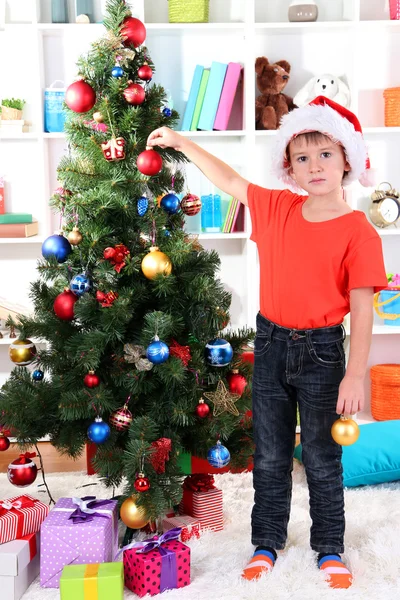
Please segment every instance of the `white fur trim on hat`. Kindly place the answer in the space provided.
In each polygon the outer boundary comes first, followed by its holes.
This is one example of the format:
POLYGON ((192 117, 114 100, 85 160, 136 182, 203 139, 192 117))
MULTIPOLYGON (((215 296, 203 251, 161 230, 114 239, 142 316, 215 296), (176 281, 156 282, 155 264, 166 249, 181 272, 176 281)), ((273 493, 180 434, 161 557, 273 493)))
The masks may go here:
POLYGON ((361 178, 366 170, 366 162, 368 154, 365 142, 361 133, 357 132, 351 122, 328 105, 317 105, 309 104, 305 106, 295 109, 282 117, 280 127, 277 131, 277 137, 272 156, 272 167, 275 175, 286 184, 297 191, 300 189, 290 174, 284 163, 287 146, 293 138, 303 132, 318 131, 330 137, 335 143, 339 142, 343 146, 346 156, 351 168, 343 181, 343 185, 347 185, 361 178))

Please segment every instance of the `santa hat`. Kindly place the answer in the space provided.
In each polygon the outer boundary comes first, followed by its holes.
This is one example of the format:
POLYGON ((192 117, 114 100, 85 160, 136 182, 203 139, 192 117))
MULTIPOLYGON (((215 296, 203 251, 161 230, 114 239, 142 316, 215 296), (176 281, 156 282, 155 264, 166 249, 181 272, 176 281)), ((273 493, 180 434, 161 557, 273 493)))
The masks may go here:
POLYGON ((287 155, 287 147, 291 140, 302 133, 318 131, 332 139, 335 143, 339 143, 343 146, 347 160, 351 168, 343 181, 343 185, 347 185, 357 180, 364 186, 370 186, 374 184, 367 148, 362 133, 362 129, 359 121, 355 114, 339 104, 323 96, 318 96, 307 105, 295 109, 282 117, 280 127, 277 132, 277 138, 273 155, 273 169, 278 178, 288 185, 297 188, 296 183, 289 173, 290 164, 287 155))

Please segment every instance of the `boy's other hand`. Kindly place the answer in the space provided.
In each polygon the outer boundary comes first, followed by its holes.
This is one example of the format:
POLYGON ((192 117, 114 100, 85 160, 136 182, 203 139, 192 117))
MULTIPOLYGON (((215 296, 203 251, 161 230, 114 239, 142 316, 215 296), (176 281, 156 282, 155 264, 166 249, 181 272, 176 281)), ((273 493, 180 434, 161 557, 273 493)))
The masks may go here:
POLYGON ((165 148, 170 147, 176 150, 181 150, 182 142, 184 141, 184 137, 167 127, 164 126, 157 129, 150 133, 147 140, 147 146, 151 147, 158 146, 161 148, 165 148))
POLYGON ((363 410, 364 406, 364 379, 360 377, 354 377, 349 375, 345 375, 340 385, 337 405, 336 410, 337 414, 347 414, 352 415, 363 410))

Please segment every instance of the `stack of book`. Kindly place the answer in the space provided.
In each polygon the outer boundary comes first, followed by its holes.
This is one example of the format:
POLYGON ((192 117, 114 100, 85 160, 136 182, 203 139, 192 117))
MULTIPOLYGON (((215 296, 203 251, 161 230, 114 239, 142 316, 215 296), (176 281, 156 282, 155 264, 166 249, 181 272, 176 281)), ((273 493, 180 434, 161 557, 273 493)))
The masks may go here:
POLYGON ((232 62, 228 64, 213 61, 210 69, 200 65, 196 65, 181 128, 181 131, 242 129, 243 123, 243 78, 242 73, 243 69, 241 64, 232 62))
POLYGON ((32 220, 32 214, 26 213, 5 213, 5 195, 4 178, 0 176, 0 238, 30 237, 38 234, 38 222, 32 220))
POLYGON ((244 205, 240 201, 235 198, 231 198, 226 215, 222 228, 222 233, 240 232, 244 231, 244 205))

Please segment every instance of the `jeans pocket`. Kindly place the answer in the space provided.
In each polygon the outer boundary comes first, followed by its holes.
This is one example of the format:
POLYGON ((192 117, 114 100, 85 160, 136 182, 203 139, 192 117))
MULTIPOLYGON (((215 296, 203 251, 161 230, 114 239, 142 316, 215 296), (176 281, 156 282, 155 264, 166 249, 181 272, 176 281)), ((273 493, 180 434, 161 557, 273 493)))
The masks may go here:
POLYGON ((269 350, 271 346, 271 340, 268 334, 257 334, 254 341, 254 355, 257 356, 262 356, 266 354, 269 350))
POLYGON ((343 344, 341 341, 327 342, 319 342, 311 341, 309 348, 309 352, 312 359, 315 363, 324 366, 334 368, 344 367, 345 362, 345 354, 343 344))

